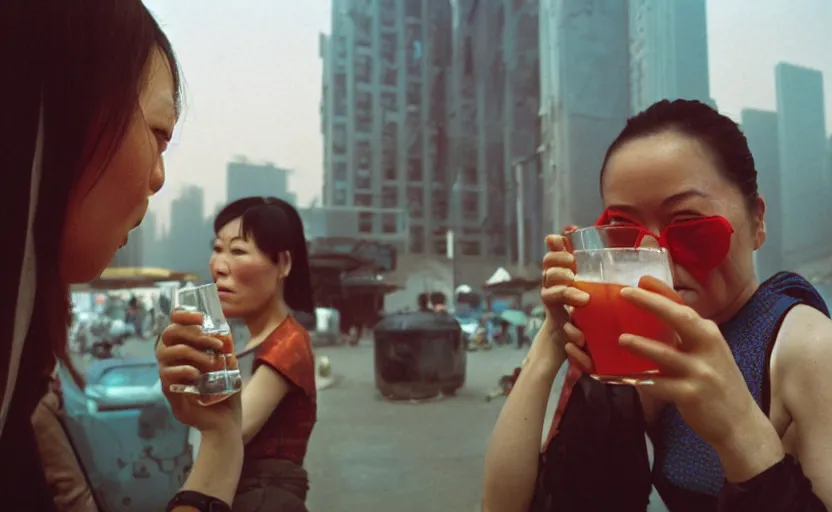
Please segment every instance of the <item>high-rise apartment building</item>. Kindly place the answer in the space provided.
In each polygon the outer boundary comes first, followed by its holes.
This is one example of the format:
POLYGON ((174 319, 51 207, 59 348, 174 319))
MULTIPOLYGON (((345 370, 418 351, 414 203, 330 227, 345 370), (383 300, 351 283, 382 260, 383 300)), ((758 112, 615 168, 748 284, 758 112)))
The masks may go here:
POLYGON ((781 179, 779 149, 778 116, 776 112, 748 109, 743 109, 741 113, 741 123, 755 162, 759 190, 766 202, 766 240, 762 248, 756 252, 757 275, 761 279, 765 279, 784 269, 783 252, 783 212, 781 196, 781 179))
POLYGON ((290 170, 277 167, 270 163, 262 164, 251 163, 244 160, 240 160, 227 164, 227 201, 231 202, 245 197, 256 196, 270 196, 282 199, 293 205, 297 203, 297 195, 289 190, 288 177, 291 172, 290 170))
POLYGON ((451 159, 454 187, 452 191, 452 224, 460 242, 460 250, 463 255, 505 257, 507 262, 524 264, 542 258, 544 231, 540 213, 542 197, 539 157, 537 151, 540 142, 539 111, 539 83, 538 0, 457 0, 453 38, 453 65, 449 115, 451 159))
POLYGON ((449 0, 332 0, 331 34, 321 37, 320 51, 324 68, 321 115, 324 144, 324 187, 322 195, 324 207, 354 208, 359 212, 361 233, 368 238, 387 233, 401 225, 401 209, 406 208, 409 234, 409 250, 417 254, 436 250, 434 233, 447 225, 450 188, 446 128, 446 94, 450 57, 451 10, 449 0))
POLYGON ((629 0, 630 97, 632 114, 638 113, 661 99, 686 99, 697 100, 714 105, 710 96, 706 6, 706 0, 629 0))
POLYGON ((544 191, 543 214, 550 232, 558 232, 569 224, 591 225, 601 213, 602 205, 599 188, 599 174, 605 152, 624 125, 630 109, 628 35, 629 12, 626 2, 612 2, 593 0, 540 0, 541 122, 543 149, 543 183, 544 191))
POLYGON ((163 242, 165 247, 165 259, 173 270, 197 272, 205 276, 207 270, 212 238, 212 234, 204 218, 204 190, 198 186, 187 186, 171 204, 170 227, 163 242))
POLYGON ((824 164, 827 148, 823 78, 820 71, 780 62, 775 68, 779 139, 779 153, 783 214, 783 240, 785 265, 792 269, 819 259, 832 256, 832 231, 824 221, 816 225, 809 225, 813 220, 829 218, 830 211, 828 199, 831 191, 828 177, 824 171, 824 164))

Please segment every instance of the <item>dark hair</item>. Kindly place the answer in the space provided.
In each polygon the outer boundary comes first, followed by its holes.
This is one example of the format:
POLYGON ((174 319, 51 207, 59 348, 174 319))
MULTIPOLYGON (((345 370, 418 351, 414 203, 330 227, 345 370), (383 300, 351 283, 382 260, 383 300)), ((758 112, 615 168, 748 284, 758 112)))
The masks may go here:
MULTIPOLYGON (((22 261, 28 228, 29 201, 33 164, 37 155, 36 144, 40 139, 41 173, 33 231, 35 252, 38 256, 34 314, 26 343, 51 343, 52 351, 44 351, 43 365, 51 365, 53 354, 70 368, 67 355, 67 326, 71 319, 68 290, 61 275, 58 260, 62 248, 64 225, 69 198, 81 176, 94 164, 101 173, 122 143, 138 107, 138 97, 147 77, 149 57, 157 47, 166 57, 173 76, 177 103, 180 84, 177 65, 170 43, 141 0, 63 0, 59 2, 29 0, 2 3, 0 10, 0 60, 8 76, 0 85, 0 94, 6 110, 0 120, 4 140, 0 156, 0 168, 5 169, 6 191, 11 199, 4 214, 7 220, 9 259, 22 261)), ((4 265, 0 289, 12 294, 21 284, 20 265, 4 265)), ((11 340, 14 322, 3 323, 0 339, 11 340)))
POLYGON ((417 298, 417 302, 418 306, 420 309, 424 309, 428 308, 429 298, 428 293, 420 293, 417 298))
POLYGON ((435 305, 444 305, 446 302, 446 296, 441 292, 434 292, 430 294, 430 301, 435 305))
POLYGON ((272 197, 248 197, 233 202, 223 208, 216 217, 214 223, 215 235, 226 225, 237 218, 241 218, 241 233, 246 239, 251 238, 257 247, 274 262, 278 262, 281 253, 288 251, 291 257, 292 267, 284 286, 284 299, 291 310, 314 314, 314 305, 309 262, 307 251, 307 243, 304 233, 302 220, 296 209, 288 203, 280 199, 272 197))
POLYGON ((658 102, 628 120, 625 127, 607 150, 601 171, 602 182, 607 162, 616 149, 631 140, 668 131, 675 131, 696 139, 709 150, 718 167, 725 177, 737 186, 745 198, 749 207, 753 206, 758 196, 757 173, 754 160, 746 138, 738 124, 708 105, 698 101, 681 99, 670 101, 665 99, 658 102))

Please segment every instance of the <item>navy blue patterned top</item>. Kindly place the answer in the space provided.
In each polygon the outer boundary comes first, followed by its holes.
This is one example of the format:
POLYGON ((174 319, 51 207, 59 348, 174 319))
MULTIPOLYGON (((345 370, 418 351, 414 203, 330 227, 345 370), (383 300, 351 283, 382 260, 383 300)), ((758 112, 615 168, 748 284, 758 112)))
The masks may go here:
MULTIPOLYGON (((815 308, 829 316, 829 312, 819 293, 803 278, 793 273, 781 272, 762 284, 747 304, 731 320, 719 326, 757 404, 768 416, 769 402, 768 376, 770 354, 780 326, 787 313, 797 304, 805 304, 815 308)), ((723 470, 714 449, 693 432, 683 420, 675 406, 670 405, 663 409, 651 434, 655 449, 653 473, 654 484, 668 507, 672 512, 716 510, 716 498, 724 484, 723 470)))

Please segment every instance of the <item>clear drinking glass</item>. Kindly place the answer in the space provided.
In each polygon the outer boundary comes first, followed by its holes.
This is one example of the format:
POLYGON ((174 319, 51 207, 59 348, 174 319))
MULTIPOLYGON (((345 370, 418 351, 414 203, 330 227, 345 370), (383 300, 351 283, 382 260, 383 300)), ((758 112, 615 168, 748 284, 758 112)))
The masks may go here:
POLYGON ((223 314, 216 286, 214 283, 200 286, 179 289, 175 296, 175 309, 202 313, 203 317, 202 333, 223 341, 223 349, 219 352, 209 351, 215 358, 215 366, 211 371, 204 373, 191 385, 174 384, 169 387, 171 392, 199 395, 199 403, 203 405, 211 405, 224 400, 242 390, 242 380, 237 360, 234 354, 234 344, 230 327, 223 314))
POLYGON ((621 297, 620 292, 623 287, 636 287, 643 276, 651 275, 672 287, 672 274, 668 252, 642 229, 634 226, 600 226, 577 230, 565 235, 576 260, 575 287, 590 294, 589 304, 572 310, 572 321, 584 333, 587 347, 595 368, 592 377, 603 382, 626 384, 658 374, 660 370, 654 362, 636 355, 619 345, 620 334, 628 333, 671 344, 675 341, 675 334, 662 320, 638 308, 621 297))

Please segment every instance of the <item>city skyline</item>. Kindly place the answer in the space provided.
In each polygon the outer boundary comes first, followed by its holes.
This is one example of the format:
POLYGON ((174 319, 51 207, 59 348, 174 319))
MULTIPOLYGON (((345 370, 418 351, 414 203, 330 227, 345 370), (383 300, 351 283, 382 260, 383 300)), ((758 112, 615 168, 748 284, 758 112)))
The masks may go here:
MULTIPOLYGON (((225 168, 235 155, 244 154, 256 162, 269 162, 295 170, 289 185, 301 206, 320 195, 323 170, 322 140, 319 115, 321 63, 318 53, 318 33, 329 33, 330 0, 299 2, 268 2, 252 0, 243 5, 201 1, 197 10, 193 0, 172 3, 160 0, 145 0, 168 32, 179 55, 186 86, 185 112, 167 157, 168 183, 151 205, 161 225, 167 226, 171 203, 187 185, 198 184, 205 189, 206 215, 225 199, 225 168)), ((739 122, 742 108, 776 110, 774 67, 780 61, 823 71, 827 118, 832 120, 832 63, 822 49, 832 46, 832 36, 823 32, 832 19, 832 4, 818 0, 755 2, 742 0, 713 2, 707 4, 710 81, 712 96, 721 109, 739 122), (798 25, 789 38, 774 38, 770 35, 798 25)))

